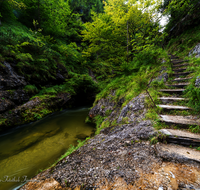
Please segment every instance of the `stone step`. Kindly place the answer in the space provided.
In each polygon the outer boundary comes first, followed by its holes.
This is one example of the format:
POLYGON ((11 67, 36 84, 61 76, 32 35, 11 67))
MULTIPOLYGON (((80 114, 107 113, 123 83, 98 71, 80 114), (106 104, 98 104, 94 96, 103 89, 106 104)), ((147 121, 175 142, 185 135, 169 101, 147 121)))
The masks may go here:
POLYGON ((200 122, 193 119, 189 119, 183 116, 179 116, 167 115, 160 115, 160 117, 161 121, 162 121, 168 124, 172 124, 179 125, 183 127, 187 127, 191 125, 199 125, 200 127, 200 122))
POLYGON ((173 80, 171 81, 175 82, 184 81, 192 79, 192 77, 189 77, 185 78, 176 78, 173 80))
POLYGON ((171 62, 175 65, 180 63, 184 63, 190 61, 188 60, 172 60, 171 62))
POLYGON ((167 103, 168 102, 181 101, 185 101, 190 99, 183 98, 173 97, 159 97, 161 98, 157 98, 163 102, 167 103))
POLYGON ((200 144, 200 134, 196 134, 189 132, 180 130, 170 129, 160 129, 162 130, 158 130, 165 135, 166 135, 166 136, 165 140, 169 143, 179 144, 185 146, 198 146, 199 148, 200 144))
POLYGON ((193 72, 179 72, 181 73, 175 73, 171 75, 178 77, 179 76, 186 76, 192 73, 193 72))
POLYGON ((178 59, 180 58, 171 54, 167 54, 172 58, 170 59, 178 59))
POLYGON ((191 83, 177 83, 175 84, 167 84, 167 86, 171 87, 182 88, 187 86, 191 83))
POLYGON ((191 110, 191 108, 183 106, 179 106, 169 105, 156 105, 159 107, 165 109, 172 110, 170 109, 175 110, 173 109, 180 110, 191 110))
POLYGON ((198 162, 199 164, 200 160, 200 151, 195 150, 187 147, 179 146, 181 145, 167 144, 157 143, 155 146, 157 154, 165 160, 172 160, 177 161, 183 163, 198 162))
POLYGON ((178 93, 178 94, 182 93, 185 89, 163 89, 159 90, 160 92, 171 93, 178 93))
POLYGON ((177 69, 173 69, 174 72, 181 72, 187 70, 187 68, 181 68, 177 69))
POLYGON ((187 63, 185 64, 179 64, 171 66, 176 68, 177 67, 188 66, 190 64, 187 63))

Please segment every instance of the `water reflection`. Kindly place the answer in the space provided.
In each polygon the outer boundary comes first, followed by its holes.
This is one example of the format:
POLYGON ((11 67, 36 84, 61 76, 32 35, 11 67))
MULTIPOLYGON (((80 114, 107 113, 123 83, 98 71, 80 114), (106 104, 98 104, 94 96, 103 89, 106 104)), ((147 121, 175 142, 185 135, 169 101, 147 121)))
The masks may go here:
MULTIPOLYGON (((21 181, 23 181, 22 177, 25 176, 29 179, 36 174, 39 169, 43 169, 47 167, 53 163, 66 151, 70 144, 76 144, 78 139, 83 139, 91 135, 94 131, 93 127, 84 123, 84 121, 88 113, 88 108, 82 108, 80 109, 70 110, 66 110, 52 115, 40 121, 19 127, 14 129, 8 133, 0 136, 0 180, 5 180, 5 176, 9 176, 9 178, 20 178, 21 181)), ((9 190, 13 189, 21 183, 14 182, 16 183, 0 182, 0 190, 9 190)))

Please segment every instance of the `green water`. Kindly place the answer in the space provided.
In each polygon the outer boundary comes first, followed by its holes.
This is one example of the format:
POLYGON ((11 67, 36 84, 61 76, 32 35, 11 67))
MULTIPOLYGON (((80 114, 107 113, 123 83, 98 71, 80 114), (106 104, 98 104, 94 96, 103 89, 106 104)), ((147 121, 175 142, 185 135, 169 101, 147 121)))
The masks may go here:
POLYGON ((76 145, 78 139, 82 139, 86 137, 91 135, 94 131, 94 127, 91 126, 84 123, 84 121, 88 113, 88 108, 79 108, 81 109, 67 110, 51 115, 44 119, 40 121, 13 129, 13 130, 6 134, 0 135, 0 190, 13 190, 23 182, 29 179, 35 175, 39 170, 47 167, 54 163, 61 155, 65 153, 70 144, 76 145), (8 182, 11 180, 12 182, 8 182))

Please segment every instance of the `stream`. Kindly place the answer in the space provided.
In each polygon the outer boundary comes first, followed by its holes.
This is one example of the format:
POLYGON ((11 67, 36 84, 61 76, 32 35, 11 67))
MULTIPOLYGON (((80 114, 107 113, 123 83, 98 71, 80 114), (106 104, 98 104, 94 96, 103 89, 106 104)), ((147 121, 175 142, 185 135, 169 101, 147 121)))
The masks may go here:
POLYGON ((30 178, 36 175, 40 171, 48 167, 54 163, 60 156, 64 154, 71 144, 76 145, 78 139, 82 140, 94 133, 95 127, 84 123, 89 111, 88 107, 81 107, 83 108, 70 109, 59 112, 52 114, 41 120, 25 125, 16 127, 8 132, 0 135, 0 190, 15 190, 25 181, 30 180, 30 178))

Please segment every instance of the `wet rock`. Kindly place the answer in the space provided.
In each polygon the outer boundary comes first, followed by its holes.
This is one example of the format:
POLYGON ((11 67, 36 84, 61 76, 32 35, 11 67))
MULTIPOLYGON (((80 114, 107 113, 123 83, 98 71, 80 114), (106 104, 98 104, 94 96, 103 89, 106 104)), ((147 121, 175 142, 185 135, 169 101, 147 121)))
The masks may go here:
POLYGON ((84 134, 78 134, 78 136, 77 134, 75 138, 82 140, 85 140, 88 136, 84 134))

